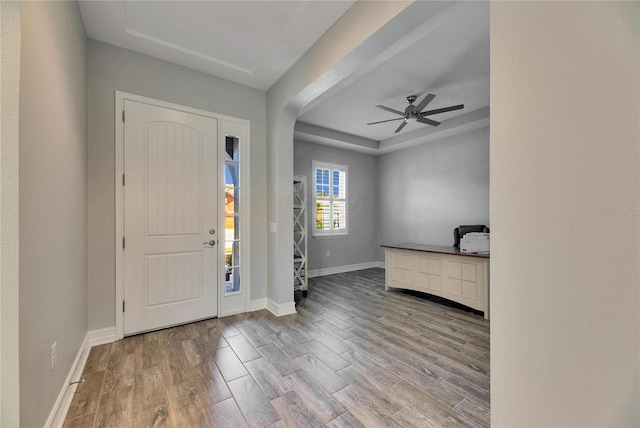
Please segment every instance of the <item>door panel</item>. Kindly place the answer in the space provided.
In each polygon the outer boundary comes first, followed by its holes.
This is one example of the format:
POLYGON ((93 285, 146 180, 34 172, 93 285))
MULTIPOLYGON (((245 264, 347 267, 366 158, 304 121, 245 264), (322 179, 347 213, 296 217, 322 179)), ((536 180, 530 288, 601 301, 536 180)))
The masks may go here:
POLYGON ((202 280, 201 274, 202 270, 201 262, 202 256, 200 252, 190 252, 186 253, 145 255, 145 296, 148 307, 170 303, 187 301, 201 298, 200 287, 202 280))
POLYGON ((145 162, 146 198, 146 218, 147 236, 165 236, 196 235, 200 233, 201 220, 202 170, 201 159, 203 150, 201 133, 180 125, 164 123, 145 124, 147 139, 145 162))
POLYGON ((209 232, 218 228, 217 123, 215 119, 126 100, 125 104, 124 167, 125 174, 124 201, 124 232, 126 240, 124 268, 124 293, 126 305, 124 316, 124 334, 132 334, 217 315, 217 273, 218 253, 217 236, 209 232))

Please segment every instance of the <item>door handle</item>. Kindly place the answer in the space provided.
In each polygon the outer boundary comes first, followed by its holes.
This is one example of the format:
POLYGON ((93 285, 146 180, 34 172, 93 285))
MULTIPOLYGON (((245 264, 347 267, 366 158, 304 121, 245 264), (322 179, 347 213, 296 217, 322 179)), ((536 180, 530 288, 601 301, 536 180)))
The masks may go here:
POLYGON ((210 241, 202 243, 205 245, 214 246, 216 242, 214 241, 216 240, 212 240, 210 241))

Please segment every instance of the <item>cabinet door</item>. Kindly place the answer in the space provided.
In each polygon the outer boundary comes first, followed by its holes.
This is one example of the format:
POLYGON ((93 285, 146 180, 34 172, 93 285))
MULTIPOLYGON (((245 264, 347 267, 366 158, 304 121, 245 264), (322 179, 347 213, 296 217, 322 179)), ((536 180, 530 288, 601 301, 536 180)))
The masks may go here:
POLYGON ((414 278, 414 261, 415 257, 409 254, 396 252, 391 251, 390 254, 391 261, 390 266, 391 270, 391 274, 390 278, 392 286, 403 288, 413 288, 414 278))
POLYGON ((420 256, 416 256, 416 287, 423 289, 428 292, 442 292, 441 266, 441 260, 429 257, 420 256))
POLYGON ((454 261, 447 261, 447 282, 446 293, 456 296, 455 300, 473 307, 477 305, 472 303, 479 301, 479 282, 480 272, 478 272, 480 265, 475 263, 460 262, 454 261), (463 297, 463 300, 458 299, 463 297))

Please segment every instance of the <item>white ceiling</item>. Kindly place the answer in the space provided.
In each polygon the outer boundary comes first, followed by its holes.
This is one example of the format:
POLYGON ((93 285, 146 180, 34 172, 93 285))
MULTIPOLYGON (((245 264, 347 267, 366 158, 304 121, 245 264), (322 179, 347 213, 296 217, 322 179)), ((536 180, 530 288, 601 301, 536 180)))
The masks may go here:
POLYGON ((490 85, 489 2, 470 2, 458 4, 443 13, 446 17, 434 18, 432 23, 422 29, 423 34, 418 40, 348 86, 299 117, 296 132, 297 139, 336 146, 373 154, 379 154, 489 125, 490 85), (455 105, 464 104, 464 109, 428 117, 443 123, 436 127, 419 123, 409 123, 397 134, 393 133, 402 121, 370 125, 365 123, 397 118, 394 114, 375 107, 380 104, 403 112, 407 104, 405 98, 409 95, 418 95, 417 104, 428 92, 436 95, 427 110, 455 105))
POLYGON ((172 62, 254 88, 266 90, 276 82, 353 4, 354 0, 342 1, 125 1, 90 1, 80 1, 80 9, 87 33, 90 38, 172 62))
MULTIPOLYGON (((379 154, 486 126, 489 122, 489 2, 453 2, 444 12, 424 24, 418 35, 412 34, 412 43, 338 92, 301 114, 296 125, 295 138, 373 154, 379 154), (411 122, 398 134, 393 134, 400 121, 367 126, 365 123, 395 118, 393 114, 374 107, 379 104, 404 111, 406 95, 417 95, 419 102, 428 92, 436 95, 428 110, 464 103, 464 109, 429 117, 443 123, 437 127, 411 122)), ((179 64, 261 90, 266 90, 274 83, 353 5, 354 1, 262 1, 81 1, 80 6, 88 37, 179 64)))
MULTIPOLYGON (((428 106, 428 110, 464 103, 465 109, 429 117, 439 122, 489 105, 489 12, 488 3, 481 3, 432 30, 424 37, 324 102, 301 116, 298 120, 305 123, 321 126, 331 124, 332 128, 374 140, 380 141, 390 137, 401 122, 397 121, 384 124, 365 126, 366 123, 399 117, 374 106, 381 104, 403 112, 407 104, 404 98, 409 95, 418 95, 417 103, 429 92, 437 96, 428 106)), ((419 123, 408 123, 403 130, 407 132, 426 126, 419 123)))

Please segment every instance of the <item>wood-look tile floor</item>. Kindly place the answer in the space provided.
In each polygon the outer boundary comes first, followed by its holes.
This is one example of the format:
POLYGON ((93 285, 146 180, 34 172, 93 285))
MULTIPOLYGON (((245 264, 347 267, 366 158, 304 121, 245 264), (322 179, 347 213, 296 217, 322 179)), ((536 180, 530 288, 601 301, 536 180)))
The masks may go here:
POLYGON ((489 323, 476 315, 396 291, 384 291, 384 269, 369 269, 309 279, 309 296, 299 304, 297 314, 278 318, 265 310, 218 319, 213 319, 131 337, 91 349, 83 374, 84 382, 78 387, 65 421, 65 427, 313 427, 412 427, 489 426, 489 323))

